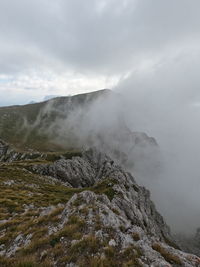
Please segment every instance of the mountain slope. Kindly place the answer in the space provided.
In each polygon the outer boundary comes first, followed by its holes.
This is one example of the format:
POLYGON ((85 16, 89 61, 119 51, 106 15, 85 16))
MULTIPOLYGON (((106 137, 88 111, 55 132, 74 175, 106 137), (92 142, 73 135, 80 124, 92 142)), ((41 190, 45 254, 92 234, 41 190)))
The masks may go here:
POLYGON ((152 177, 154 176, 154 170, 158 168, 160 158, 158 146, 154 138, 149 137, 144 133, 132 132, 127 126, 123 114, 123 100, 120 95, 116 94, 109 90, 102 90, 100 91, 68 97, 59 97, 45 102, 20 106, 4 107, 0 109, 0 138, 12 145, 20 151, 35 150, 42 152, 86 149, 90 147, 96 147, 100 150, 110 155, 121 164, 132 170, 134 166, 134 171, 141 173, 144 168, 148 173, 153 172, 152 177))
POLYGON ((124 167, 142 175, 142 170, 148 175, 148 179, 155 176, 150 172, 156 170, 158 161, 152 161, 159 152, 159 148, 154 138, 148 137, 145 133, 133 132, 127 127, 121 108, 123 103, 120 97, 109 90, 104 90, 96 92, 69 97, 61 97, 40 103, 0 108, 0 188, 2 193, 0 199, 0 266, 87 266, 178 266, 200 266, 200 260, 197 256, 185 253, 178 248, 171 235, 168 227, 151 200, 149 191, 138 185, 132 175, 124 170, 124 167))
POLYGON ((67 119, 70 113, 72 113, 74 110, 85 109, 93 102, 100 97, 110 94, 110 90, 102 90, 100 91, 84 94, 77 95, 69 97, 59 97, 46 101, 39 103, 30 104, 22 106, 0 107, 0 137, 4 140, 12 144, 21 149, 26 149, 28 148, 40 150, 54 149, 53 150, 63 149, 56 142, 52 136, 54 134, 56 126, 52 130, 52 125, 57 121, 61 119, 67 119))
POLYGON ((90 150, 82 153, 81 157, 72 157, 72 159, 60 159, 56 161, 49 161, 40 157, 38 159, 14 161, 9 163, 2 162, 0 168, 0 182, 1 192, 5 192, 0 198, 1 205, 0 238, 0 266, 126 266, 199 266, 200 259, 194 255, 185 253, 179 250, 173 241, 168 227, 150 199, 149 191, 137 185, 131 174, 126 172, 107 156, 95 150, 90 150))

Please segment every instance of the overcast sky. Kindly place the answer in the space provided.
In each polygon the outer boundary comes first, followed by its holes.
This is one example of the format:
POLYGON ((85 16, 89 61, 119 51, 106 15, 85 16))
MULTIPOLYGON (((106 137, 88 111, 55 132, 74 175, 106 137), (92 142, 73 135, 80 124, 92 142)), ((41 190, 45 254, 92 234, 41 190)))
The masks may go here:
MULTIPOLYGON (((188 84, 197 82, 199 74, 200 44, 200 18, 199 14, 200 4, 199 0, 170 0, 166 1, 158 0, 56 0, 0 0, 0 105, 19 103, 26 103, 33 100, 40 100, 47 95, 66 95, 106 88, 111 88, 123 84, 124 79, 132 77, 132 87, 136 88, 138 84, 136 80, 165 70, 171 70, 172 65, 174 71, 178 72, 178 78, 172 81, 179 84, 180 77, 186 75, 188 66, 189 70, 188 84)), ((191 97, 199 95, 199 88, 190 87, 184 95, 191 97)), ((165 84, 170 85, 171 75, 162 73, 165 84)), ((170 73, 175 76, 175 72, 170 73)))

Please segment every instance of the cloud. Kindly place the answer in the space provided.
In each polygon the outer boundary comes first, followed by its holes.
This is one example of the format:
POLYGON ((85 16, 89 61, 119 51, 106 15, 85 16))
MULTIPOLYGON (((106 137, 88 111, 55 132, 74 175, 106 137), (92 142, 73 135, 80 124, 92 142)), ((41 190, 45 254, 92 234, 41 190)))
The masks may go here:
POLYGON ((199 41, 199 27, 200 21, 198 12, 200 4, 197 0, 193 0, 193 4, 186 0, 169 1, 165 2, 161 1, 134 0, 130 1, 110 0, 105 1, 89 0, 86 3, 80 0, 60 0, 54 1, 24 0, 8 1, 0 0, 0 25, 1 33, 0 52, 1 60, 0 64, 2 72, 22 72, 28 69, 33 69, 42 68, 59 72, 70 69, 78 72, 90 74, 95 73, 107 75, 120 75, 136 67, 140 61, 145 58, 153 57, 162 52, 167 47, 179 47, 189 42, 195 43, 199 41))
MULTIPOLYGON (((159 144, 162 155, 163 163, 163 169, 158 180, 149 179, 150 175, 147 172, 138 174, 144 176, 144 183, 150 190, 158 208, 175 231, 181 231, 189 233, 198 227, 200 218, 199 205, 199 160, 200 156, 199 137, 200 133, 199 120, 199 115, 200 111, 199 106, 200 99, 199 82, 199 71, 200 65, 199 61, 200 51, 191 47, 187 47, 188 49, 177 54, 172 51, 171 56, 162 60, 154 62, 151 67, 144 70, 132 73, 127 79, 122 81, 118 85, 116 89, 122 93, 126 104, 124 113, 129 126, 134 130, 143 131, 156 138, 159 144)), ((138 177, 139 182, 141 177, 138 177)))
MULTIPOLYGON (((0 75, 9 75, 16 81, 21 80, 24 75, 29 77, 26 84, 21 85, 21 89, 29 88, 31 83, 35 83, 35 76, 45 84, 49 83, 46 78, 50 72, 58 84, 54 87, 50 83, 48 93, 46 87, 34 87, 34 91, 39 90, 42 97, 47 94, 58 94, 60 87, 65 87, 64 94, 75 93, 86 90, 86 83, 90 91, 106 87, 112 87, 116 84, 109 81, 122 79, 130 73, 140 71, 151 66, 155 59, 158 63, 173 53, 187 52, 190 47, 199 47, 199 27, 200 21, 198 12, 200 5, 199 1, 194 0, 192 4, 187 0, 182 0, 162 2, 158 0, 145 0, 141 1, 137 0, 88 0, 87 3, 81 0, 47 0, 28 0, 5 1, 0 0, 0 75), (72 75, 73 85, 63 86, 66 81, 64 77, 72 75), (97 82, 93 82, 94 76, 97 82)), ((18 95, 18 88, 12 86, 8 88, 18 95)), ((26 92, 33 99, 35 93, 26 92)), ((21 103, 25 103, 25 98, 21 97, 21 103)), ((0 87, 0 96, 3 96, 2 91, 0 87)))

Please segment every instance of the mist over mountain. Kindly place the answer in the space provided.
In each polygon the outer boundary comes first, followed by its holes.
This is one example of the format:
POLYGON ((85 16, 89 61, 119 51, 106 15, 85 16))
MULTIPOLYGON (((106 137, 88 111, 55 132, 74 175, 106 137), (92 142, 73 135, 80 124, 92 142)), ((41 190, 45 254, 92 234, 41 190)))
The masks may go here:
MULTIPOLYGON (((100 151, 108 154, 120 164, 133 173, 136 178, 138 183, 145 186, 151 190, 152 196, 160 212, 164 214, 166 219, 174 231, 193 234, 199 226, 198 199, 198 193, 193 196, 188 194, 188 188, 192 188, 197 170, 195 165, 191 165, 189 157, 190 150, 187 149, 187 155, 184 148, 180 147, 183 137, 182 132, 179 141, 176 136, 166 137, 170 130, 166 128, 171 124, 166 117, 166 125, 165 132, 159 133, 158 130, 163 128, 154 122, 153 116, 157 111, 156 107, 151 106, 151 100, 147 99, 145 104, 150 113, 146 114, 143 106, 144 98, 140 98, 136 91, 135 100, 131 89, 128 85, 126 90, 118 90, 117 92, 109 90, 102 90, 90 93, 66 97, 58 97, 42 102, 29 105, 0 108, 0 130, 1 138, 21 150, 34 149, 38 151, 51 151, 80 150, 95 147, 100 151), (147 135, 148 131, 154 133, 157 139, 152 138, 147 135), (146 132, 137 132, 138 128, 146 132), (131 101, 128 100, 131 95, 131 101), (145 124, 145 128, 141 127, 145 124)), ((198 179, 195 187, 198 186, 198 179)), ((162 123, 161 118, 158 122, 162 123)))
MULTIPOLYGON (((117 253, 121 255, 120 266, 126 261, 123 254, 124 249, 137 250, 136 256, 127 256, 133 266, 139 266, 143 264, 157 264, 161 266, 168 262, 174 266, 178 264, 184 266, 198 266, 200 260, 194 255, 183 253, 180 249, 186 252, 200 254, 197 238, 181 236, 177 237, 172 234, 163 217, 158 212, 150 199, 149 193, 142 185, 152 188, 152 198, 156 200, 156 205, 161 212, 166 199, 162 199, 159 184, 165 183, 167 163, 161 148, 155 139, 142 132, 133 131, 128 127, 126 98, 119 93, 105 89, 99 91, 67 97, 58 97, 42 102, 20 106, 0 107, 0 158, 2 174, 2 187, 9 186, 10 190, 15 190, 16 185, 21 189, 17 190, 23 195, 20 183, 27 186, 26 177, 30 180, 34 188, 40 188, 40 194, 37 190, 27 194, 35 200, 27 199, 26 204, 20 203, 18 197, 13 211, 9 211, 9 216, 5 218, 9 205, 5 203, 0 224, 1 228, 7 227, 6 237, 11 230, 7 225, 20 216, 32 212, 39 214, 39 220, 43 220, 41 208, 45 210, 43 215, 48 214, 48 231, 42 245, 35 238, 34 229, 30 229, 29 235, 17 228, 10 237, 12 241, 8 242, 2 236, 2 242, 0 263, 4 263, 6 267, 12 260, 21 262, 21 254, 33 251, 35 263, 37 258, 40 254, 40 262, 45 262, 41 255, 47 251, 47 258, 51 263, 53 259, 57 262, 52 266, 63 266, 64 262, 69 263, 86 264, 85 250, 73 257, 64 258, 63 248, 69 251, 74 249, 72 242, 68 244, 70 236, 76 242, 72 234, 65 236, 63 226, 64 221, 68 230, 74 225, 82 239, 91 246, 90 241, 97 242, 93 253, 102 253, 102 242, 106 241, 104 235, 109 237, 108 245, 116 256, 111 261, 106 256, 105 261, 113 265, 118 258, 117 253), (87 211, 91 204, 98 209, 99 222, 102 233, 101 238, 96 230, 97 225, 88 232, 81 226, 77 226, 80 220, 88 225, 96 224, 96 213, 87 215, 87 211), (66 240, 60 252, 60 258, 56 255, 53 249, 51 254, 47 246, 54 247, 54 242, 60 246, 61 239, 66 240), (56 225, 53 218, 54 210, 58 210, 58 221, 56 225), (112 228, 112 236, 103 228, 108 226, 112 228), (37 194, 43 196, 42 202, 38 204, 37 194), (85 216, 79 215, 84 204, 85 216), (47 183, 53 183, 49 193, 47 183), (76 222, 71 223, 71 216, 76 217, 76 222), (113 209, 118 214, 119 218, 112 214, 113 209), (108 214, 108 218, 106 223, 103 214, 108 214), (77 209, 70 209, 71 205, 75 205, 77 209), (142 260, 142 255, 146 256, 146 261, 142 260), (122 168, 130 171, 130 173, 125 172, 122 168), (43 198, 47 195, 49 200, 43 198), (189 241, 191 246, 186 246, 189 241), (36 247, 40 246, 40 252, 36 247), (14 178, 10 178, 11 173, 14 178), (132 174, 136 180, 136 185, 132 174), (48 195, 52 191, 52 196, 48 195)), ((43 231, 36 222, 38 231, 43 231)), ((101 262, 96 254, 96 261, 101 262)), ((8 195, 9 202, 12 196, 8 195)), ((182 229, 186 226, 183 222, 182 229)), ((32 222, 28 219, 28 224, 32 222)), ((20 225, 24 224, 20 220, 20 225)))
POLYGON ((0 109, 0 133, 2 138, 20 149, 36 149, 40 151, 50 150, 79 149, 86 149, 90 147, 96 147, 100 150, 106 152, 112 156, 122 164, 126 164, 126 167, 131 169, 134 165, 136 171, 139 167, 140 157, 144 165, 146 160, 146 166, 149 172, 151 164, 155 166, 158 162, 151 162, 150 153, 154 154, 154 159, 159 152, 159 149, 155 139, 148 137, 145 133, 133 132, 127 126, 123 113, 123 101, 120 95, 106 89, 100 91, 69 97, 58 97, 44 102, 21 106, 6 107, 0 109))
POLYGON ((117 267, 139 266, 146 267, 200 266, 200 212, 199 203, 200 173, 199 169, 200 149, 199 137, 200 93, 199 71, 200 67, 200 2, 196 0, 170 0, 166 1, 154 0, 14 0, 0 0, 0 192, 0 267, 61 267, 117 267))

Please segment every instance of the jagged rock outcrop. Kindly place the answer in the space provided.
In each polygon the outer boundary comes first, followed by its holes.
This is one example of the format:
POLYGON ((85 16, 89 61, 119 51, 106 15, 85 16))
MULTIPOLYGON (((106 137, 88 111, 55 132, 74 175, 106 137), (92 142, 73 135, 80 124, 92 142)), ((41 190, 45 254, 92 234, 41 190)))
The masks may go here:
POLYGON ((33 151, 28 153, 29 152, 23 152, 17 151, 14 149, 8 144, 2 140, 0 140, 0 161, 5 162, 10 162, 20 160, 32 159, 41 157, 44 156, 40 153, 36 152, 33 151))
POLYGON ((30 149, 27 151, 16 150, 16 149, 2 140, 0 138, 0 162, 9 162, 30 160, 44 160, 52 162, 56 160, 61 159, 72 158, 73 156, 77 156, 83 154, 79 151, 75 151, 55 152, 47 152, 45 153, 37 151, 30 149))
POLYGON ((109 180, 111 184, 111 190, 113 190, 113 195, 116 196, 115 203, 133 223, 145 229, 147 228, 150 234, 156 234, 161 238, 169 238, 169 230, 163 219, 156 210, 154 205, 150 198, 150 194, 148 190, 137 185, 133 177, 130 173, 126 172, 111 159, 107 155, 100 153, 95 149, 91 149, 88 151, 84 152, 82 158, 78 157, 68 160, 61 159, 52 164, 36 165, 32 167, 34 171, 42 175, 51 176, 69 184, 76 188, 95 187, 96 184, 109 180))
POLYGON ((15 198, 16 209, 13 211, 12 205, 5 213, 6 219, 0 221, 0 265, 3 261, 5 267, 11 263, 17 262, 25 255, 33 255, 35 264, 43 263, 47 266, 148 266, 156 267, 169 266, 200 266, 200 258, 194 255, 186 253, 180 250, 172 238, 169 228, 151 200, 149 191, 143 187, 138 186, 132 175, 125 171, 106 155, 94 149, 82 152, 82 156, 58 160, 53 163, 41 163, 27 165, 28 160, 14 163, 2 163, 1 168, 3 175, 2 182, 0 174, 0 187, 8 192, 12 192, 11 199, 15 198), (5 180, 8 170, 12 175, 12 179, 5 180), (18 193, 14 196, 16 189, 18 187, 18 193), (58 204, 50 205, 51 201, 58 204), (18 172, 20 178, 15 178, 18 172), (8 211, 11 213, 8 219, 8 211))
MULTIPOLYGON (((179 250, 170 234, 169 228, 164 221, 163 217, 158 213, 153 203, 150 199, 150 194, 148 190, 137 185, 133 177, 130 173, 124 171, 120 166, 116 165, 112 159, 94 149, 91 149, 83 153, 82 157, 76 157, 67 160, 63 159, 56 161, 51 164, 43 164, 31 166, 31 170, 41 175, 51 176, 64 182, 72 188, 82 188, 81 192, 76 194, 69 200, 60 216, 60 221, 54 227, 49 226, 49 235, 60 233, 71 217, 75 216, 84 221, 88 228, 84 232, 81 240, 74 240, 73 244, 77 244, 92 235, 101 244, 107 243, 108 248, 112 247, 115 252, 122 255, 126 249, 131 248, 139 254, 134 261, 140 266, 174 266, 178 265, 185 266, 199 266, 200 262, 198 257, 184 253, 179 250)), ((105 256, 101 246, 104 245, 99 245, 97 256, 101 258, 105 256)), ((67 239, 63 237, 63 241, 66 246, 66 252, 69 245, 67 239)), ((79 260, 73 258, 72 263, 79 264, 79 260)), ((84 253, 78 257, 85 258, 84 253)))
POLYGON ((7 151, 9 147, 6 143, 1 140, 0 141, 0 158, 1 160, 3 156, 4 157, 7 153, 7 151))
MULTIPOLYGON (((129 212, 129 215, 126 214, 127 209, 131 207, 127 205, 119 205, 119 199, 115 198, 111 201, 104 195, 99 195, 89 191, 84 191, 84 192, 74 195, 67 204, 61 216, 61 223, 53 227, 54 234, 60 231, 70 218, 78 215, 80 219, 86 222, 88 229, 80 241, 74 239, 73 243, 77 245, 92 236, 102 244, 107 244, 103 249, 99 249, 95 256, 96 257, 103 260, 106 256, 107 251, 111 250, 112 256, 117 258, 113 261, 118 265, 109 265, 111 266, 123 266, 123 259, 128 252, 132 255, 127 266, 150 266, 154 267, 175 266, 199 266, 200 260, 197 256, 185 253, 177 249, 170 239, 167 239, 164 234, 169 236, 168 228, 167 227, 162 220, 159 214, 157 214, 152 221, 154 223, 143 226, 139 221, 147 210, 143 212, 142 216, 140 218, 140 211, 136 212, 133 207, 129 212), (134 216, 140 219, 136 221, 128 216, 134 211, 134 216), (81 204, 77 206, 77 202, 81 204)), ((79 260, 72 258, 72 262, 75 262, 79 267, 79 260)), ((80 258, 84 258, 85 255, 79 255, 80 258)), ((101 265, 104 266, 110 266, 108 265, 101 265)), ((50 227, 50 233, 52 230, 50 227)))

